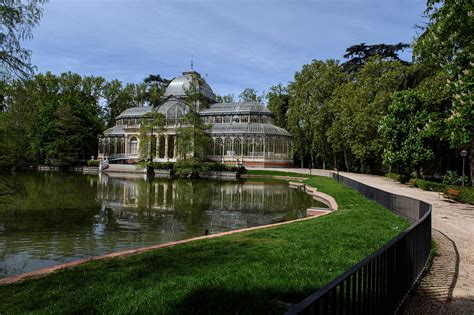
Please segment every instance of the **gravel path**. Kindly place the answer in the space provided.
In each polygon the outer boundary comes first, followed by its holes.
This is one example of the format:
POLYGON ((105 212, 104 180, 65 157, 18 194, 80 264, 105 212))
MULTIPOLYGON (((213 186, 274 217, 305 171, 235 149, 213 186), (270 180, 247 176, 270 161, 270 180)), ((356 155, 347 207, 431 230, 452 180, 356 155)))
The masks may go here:
MULTIPOLYGON (((404 185, 386 177, 342 172, 340 174, 366 184, 386 191, 419 199, 429 203, 433 205, 432 216, 433 238, 438 246, 438 255, 435 259, 431 270, 422 280, 405 305, 405 314, 474 314, 474 206, 455 202, 447 199, 437 192, 430 192, 404 185)), ((283 169, 287 171, 309 174, 309 169, 283 169)), ((330 172, 318 170, 312 170, 312 174, 324 175, 330 172)))

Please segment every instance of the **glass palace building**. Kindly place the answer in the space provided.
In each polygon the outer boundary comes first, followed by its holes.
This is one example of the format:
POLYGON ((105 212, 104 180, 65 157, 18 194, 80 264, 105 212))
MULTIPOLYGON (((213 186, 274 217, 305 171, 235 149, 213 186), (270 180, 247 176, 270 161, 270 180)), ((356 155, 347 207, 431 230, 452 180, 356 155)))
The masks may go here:
MULTIPOLYGON (((154 162, 173 162, 180 158, 176 155, 178 131, 182 123, 182 118, 189 110, 185 101, 193 76, 199 76, 200 80, 199 93, 211 104, 205 109, 197 109, 202 120, 211 126, 210 135, 213 141, 212 148, 208 148, 206 158, 218 162, 229 164, 242 164, 247 167, 288 167, 293 165, 292 139, 289 133, 285 130, 274 125, 272 114, 262 103, 217 103, 216 98, 211 88, 201 77, 197 72, 192 69, 171 80, 160 103, 156 109, 166 117, 166 125, 162 133, 155 135, 156 151, 154 162)), ((147 106, 129 108, 116 117, 116 125, 104 131, 104 135, 99 138, 99 159, 108 159, 110 163, 123 163, 132 164, 137 162, 139 158, 140 135, 140 124, 142 116, 152 111, 152 107, 147 106)))

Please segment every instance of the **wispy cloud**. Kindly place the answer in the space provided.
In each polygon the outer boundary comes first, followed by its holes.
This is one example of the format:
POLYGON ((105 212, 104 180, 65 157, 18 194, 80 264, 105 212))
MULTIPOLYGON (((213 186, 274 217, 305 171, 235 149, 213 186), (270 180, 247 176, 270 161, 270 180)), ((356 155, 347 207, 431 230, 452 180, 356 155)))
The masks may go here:
POLYGON ((424 1, 413 1, 405 0, 386 2, 371 0, 347 1, 219 0, 194 1, 190 0, 160 1, 144 0, 140 1, 112 0, 54 0, 45 5, 44 16, 40 24, 34 31, 34 39, 26 44, 33 52, 33 61, 41 71, 65 72, 72 71, 84 74, 102 75, 109 79, 117 78, 126 82, 138 82, 151 73, 158 73, 166 77, 172 77, 189 67, 190 59, 194 59, 197 70, 208 75, 207 80, 216 92, 222 94, 232 93, 236 95, 245 87, 252 87, 259 90, 267 90, 271 85, 288 82, 302 65, 314 59, 341 58, 346 47, 360 42, 379 43, 410 42, 415 34, 414 25, 421 24, 424 1))

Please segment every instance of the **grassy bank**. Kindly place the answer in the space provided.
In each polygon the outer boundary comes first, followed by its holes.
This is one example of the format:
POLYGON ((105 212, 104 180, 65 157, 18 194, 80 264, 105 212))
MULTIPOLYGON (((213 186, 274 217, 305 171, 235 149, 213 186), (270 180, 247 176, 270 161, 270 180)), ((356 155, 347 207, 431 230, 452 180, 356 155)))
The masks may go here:
POLYGON ((263 230, 236 234, 218 238, 198 241, 124 258, 91 262, 76 268, 59 272, 43 278, 0 287, 0 313, 195 313, 233 313, 282 312, 287 309, 289 303, 297 302, 328 282, 408 227, 408 223, 356 192, 328 178, 312 177, 305 182, 323 192, 334 196, 341 210, 320 218, 263 230))

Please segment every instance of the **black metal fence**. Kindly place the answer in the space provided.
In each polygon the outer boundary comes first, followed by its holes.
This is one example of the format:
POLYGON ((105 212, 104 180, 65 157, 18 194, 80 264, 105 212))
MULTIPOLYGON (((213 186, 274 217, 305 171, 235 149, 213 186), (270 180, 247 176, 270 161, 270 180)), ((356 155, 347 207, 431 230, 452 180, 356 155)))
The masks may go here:
POLYGON ((419 200, 390 193, 361 183, 338 174, 333 174, 334 178, 341 182, 358 191, 366 197, 375 201, 395 213, 409 219, 413 223, 408 229, 341 275, 290 309, 286 314, 384 314, 397 313, 412 288, 422 273, 428 261, 431 249, 431 205, 419 200))

